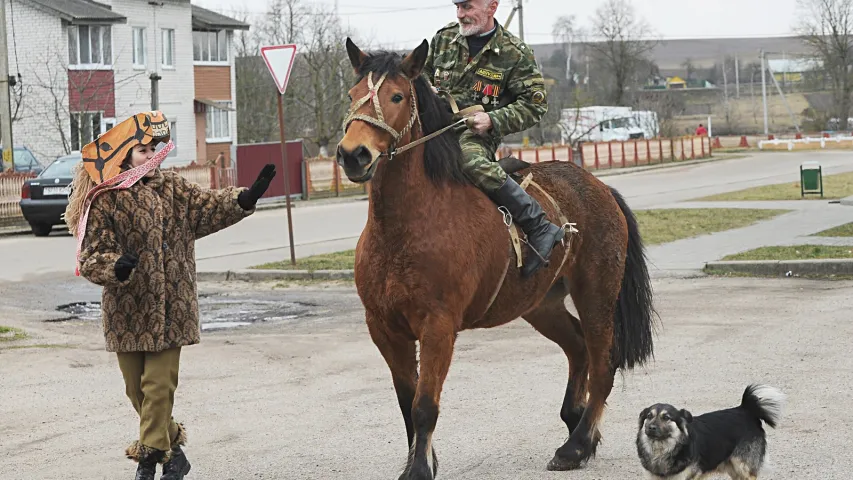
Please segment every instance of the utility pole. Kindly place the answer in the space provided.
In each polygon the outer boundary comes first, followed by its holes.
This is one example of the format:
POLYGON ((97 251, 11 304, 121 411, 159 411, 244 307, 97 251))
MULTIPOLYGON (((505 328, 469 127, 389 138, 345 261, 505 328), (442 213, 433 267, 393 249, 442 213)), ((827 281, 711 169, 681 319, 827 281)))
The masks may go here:
POLYGON ((163 1, 154 1, 152 0, 147 3, 152 6, 154 22, 154 54, 153 58, 154 62, 154 71, 149 76, 151 83, 151 109, 155 111, 159 109, 159 82, 162 78, 159 74, 159 62, 163 60, 158 58, 157 39, 157 35, 159 31, 157 27, 157 7, 163 7, 163 1))
POLYGON ((524 32, 523 9, 523 3, 522 5, 523 0, 518 0, 518 4, 517 8, 519 17, 519 38, 524 42, 524 32))
POLYGON ((767 102, 766 89, 765 66, 765 53, 762 49, 760 52, 761 69, 762 89, 763 104, 764 124, 764 134, 767 135, 769 134, 768 125, 768 119, 767 102))
POLYGON ((10 80, 8 58, 7 27, 5 9, 5 0, 0 0, 0 138, 2 139, 3 155, 0 171, 7 169, 13 169, 13 154, 14 148, 12 132, 12 123, 10 89, 10 80))

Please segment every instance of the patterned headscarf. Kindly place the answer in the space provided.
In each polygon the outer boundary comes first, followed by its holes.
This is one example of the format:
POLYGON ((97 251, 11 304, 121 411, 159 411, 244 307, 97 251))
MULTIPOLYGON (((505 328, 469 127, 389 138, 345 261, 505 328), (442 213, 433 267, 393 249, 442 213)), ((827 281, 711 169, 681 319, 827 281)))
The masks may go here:
POLYGON ((133 147, 140 144, 145 145, 153 141, 169 143, 170 137, 169 123, 161 111, 151 111, 137 114, 125 120, 83 147, 82 152, 83 165, 92 180, 99 185, 113 178, 122 171, 122 164, 133 147))

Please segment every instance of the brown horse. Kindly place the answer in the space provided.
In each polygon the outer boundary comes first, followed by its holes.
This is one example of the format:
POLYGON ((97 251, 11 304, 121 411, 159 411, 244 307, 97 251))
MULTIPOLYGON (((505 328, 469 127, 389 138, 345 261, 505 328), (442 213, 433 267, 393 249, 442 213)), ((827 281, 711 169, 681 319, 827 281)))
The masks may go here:
MULTIPOLYGON (((461 148, 452 130, 419 144, 418 140, 454 122, 447 103, 438 97, 420 74, 429 50, 426 40, 406 57, 381 51, 367 56, 347 38, 347 52, 359 80, 349 93, 353 102, 336 158, 350 180, 369 183, 369 216, 356 250, 355 280, 371 338, 388 365, 406 426, 410 455, 401 479, 433 479, 437 472, 437 457, 431 441, 439 414, 440 393, 451 363, 457 333, 466 329, 496 327, 521 317, 563 349, 569 360, 568 383, 560 415, 571 435, 547 466, 551 470, 578 469, 593 455, 600 437, 598 427, 617 370, 642 365, 653 353, 653 318, 652 293, 637 223, 622 197, 585 170, 565 161, 523 166, 522 174, 532 172, 534 181, 552 196, 561 211, 575 221, 579 232, 554 248, 549 265, 527 279, 520 276, 503 215, 487 196, 470 183, 461 170, 461 148), (571 296, 581 319, 575 318, 565 307, 566 296, 571 296), (420 345, 419 366, 415 343, 420 345)), ((560 212, 535 188, 533 193, 551 218, 557 219, 560 212)))

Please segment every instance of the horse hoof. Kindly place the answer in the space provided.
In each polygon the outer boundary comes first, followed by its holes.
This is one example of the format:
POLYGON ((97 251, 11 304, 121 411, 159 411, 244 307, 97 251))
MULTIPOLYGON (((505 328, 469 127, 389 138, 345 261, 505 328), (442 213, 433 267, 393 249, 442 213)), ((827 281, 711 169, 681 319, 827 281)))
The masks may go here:
POLYGON ((547 464, 547 470, 552 471, 566 471, 579 469, 586 464, 589 459, 595 452, 595 444, 585 448, 584 446, 571 443, 567 443, 557 450, 552 460, 547 464))
POLYGON ((560 457, 559 455, 555 455, 546 467, 548 471, 569 471, 579 469, 585 461, 572 460, 560 457))

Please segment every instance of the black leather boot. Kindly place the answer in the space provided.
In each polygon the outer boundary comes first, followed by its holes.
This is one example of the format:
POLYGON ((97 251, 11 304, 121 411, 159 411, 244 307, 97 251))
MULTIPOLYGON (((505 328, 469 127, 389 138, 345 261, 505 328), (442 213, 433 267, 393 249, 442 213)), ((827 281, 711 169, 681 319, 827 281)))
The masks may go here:
POLYGON ((550 222, 540 204, 532 197, 512 178, 508 177, 505 183, 500 188, 489 195, 493 202, 506 208, 512 216, 512 220, 519 225, 527 237, 528 245, 537 252, 528 252, 524 259, 524 264, 522 268, 522 277, 528 277, 534 273, 540 268, 547 265, 553 247, 562 240, 565 234, 564 229, 550 222))
POLYGON ((170 460, 164 464, 161 480, 183 480, 185 475, 189 473, 191 466, 186 456, 179 445, 177 445, 172 447, 170 460))
POLYGON ((134 480, 155 480, 156 468, 158 463, 163 463, 166 459, 167 452, 143 445, 136 440, 125 451, 127 457, 137 462, 138 466, 134 480))

